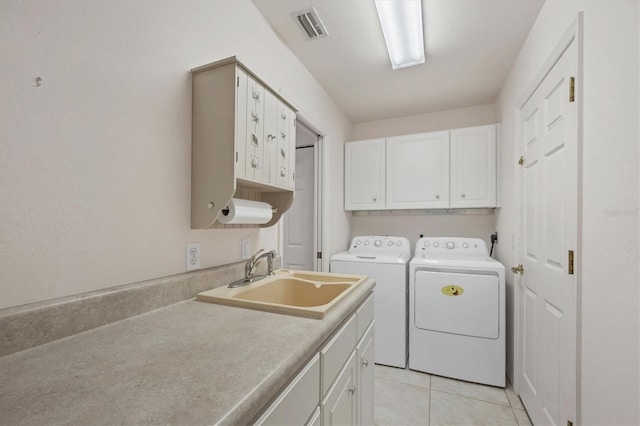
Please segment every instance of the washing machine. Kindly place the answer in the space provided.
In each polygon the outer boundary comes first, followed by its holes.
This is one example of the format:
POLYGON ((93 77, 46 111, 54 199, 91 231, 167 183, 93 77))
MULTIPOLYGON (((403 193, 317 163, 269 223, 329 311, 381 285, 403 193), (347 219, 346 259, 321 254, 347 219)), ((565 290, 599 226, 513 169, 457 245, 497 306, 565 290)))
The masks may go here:
POLYGON ((410 263, 409 369, 457 379, 501 387, 505 387, 505 267, 490 257, 485 243, 482 239, 464 238, 439 238, 430 237, 418 239, 415 249, 414 256, 410 263))
POLYGON ((353 274, 368 275, 377 282, 374 292, 375 314, 375 363, 396 367, 405 368, 407 364, 408 346, 408 268, 411 255, 411 244, 406 238, 387 236, 360 236, 352 239, 349 250, 335 255, 331 258, 330 265, 331 272, 353 274))

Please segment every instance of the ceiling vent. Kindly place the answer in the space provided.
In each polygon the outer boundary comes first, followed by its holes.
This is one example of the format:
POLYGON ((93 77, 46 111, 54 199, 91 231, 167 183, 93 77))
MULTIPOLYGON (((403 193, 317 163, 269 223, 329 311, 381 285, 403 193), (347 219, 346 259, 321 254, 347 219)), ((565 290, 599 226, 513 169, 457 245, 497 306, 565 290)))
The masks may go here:
POLYGON ((314 8, 309 9, 293 13, 292 15, 309 40, 312 40, 327 36, 329 34, 314 8))

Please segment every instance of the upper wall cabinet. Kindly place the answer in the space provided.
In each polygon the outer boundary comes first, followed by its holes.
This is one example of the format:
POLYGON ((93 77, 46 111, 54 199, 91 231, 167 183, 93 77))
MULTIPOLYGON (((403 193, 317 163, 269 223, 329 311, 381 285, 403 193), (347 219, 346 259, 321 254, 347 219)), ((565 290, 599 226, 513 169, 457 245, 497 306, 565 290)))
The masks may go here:
POLYGON ((274 207, 275 212, 271 221, 264 226, 272 226, 291 205, 295 188, 294 182, 296 109, 235 58, 231 57, 217 62, 193 69, 192 117, 192 171, 191 228, 205 228, 230 227, 216 222, 220 212, 233 197, 267 202, 274 207))
POLYGON ((385 208, 385 139, 375 139, 345 143, 345 210, 379 210, 385 208))
POLYGON ((363 141, 345 143, 345 210, 386 210, 469 208, 496 208, 496 125, 475 127, 417 134, 363 141))
POLYGON ((450 147, 451 159, 451 167, 450 208, 459 208, 496 207, 496 126, 492 125, 452 130, 450 147))
POLYGON ((387 138, 386 143, 386 209, 418 209, 447 208, 449 204, 449 131, 443 131, 387 138))

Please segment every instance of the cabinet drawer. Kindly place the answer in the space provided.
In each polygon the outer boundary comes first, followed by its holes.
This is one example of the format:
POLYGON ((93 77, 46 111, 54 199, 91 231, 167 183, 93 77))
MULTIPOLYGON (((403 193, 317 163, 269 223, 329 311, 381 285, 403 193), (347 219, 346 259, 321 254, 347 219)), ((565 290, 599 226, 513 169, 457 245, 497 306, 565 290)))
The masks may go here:
POLYGON ((373 320, 374 318, 374 298, 373 292, 358 309, 356 312, 357 324, 357 337, 356 341, 360 340, 373 320))
POLYGON ((320 367, 320 361, 319 356, 317 353, 278 397, 256 423, 256 425, 275 425, 292 424, 302 425, 311 417, 320 401, 320 389, 319 385, 320 367))
POLYGON ((353 314, 349 319, 322 349, 320 352, 321 368, 321 395, 325 395, 357 343, 357 315, 353 314))

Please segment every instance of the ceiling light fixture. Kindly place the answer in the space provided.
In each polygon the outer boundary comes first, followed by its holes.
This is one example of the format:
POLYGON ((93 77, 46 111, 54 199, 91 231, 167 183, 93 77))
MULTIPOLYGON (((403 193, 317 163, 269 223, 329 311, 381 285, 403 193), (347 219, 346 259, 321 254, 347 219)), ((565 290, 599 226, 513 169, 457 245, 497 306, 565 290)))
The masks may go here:
POLYGON ((425 59, 423 26, 421 0, 374 0, 393 69, 403 68, 424 63, 425 59))

